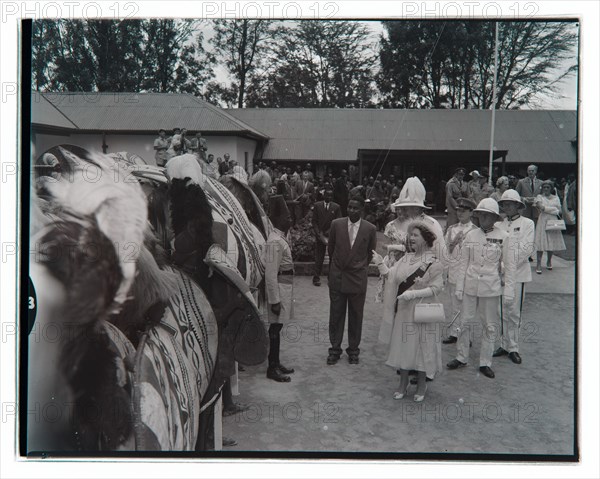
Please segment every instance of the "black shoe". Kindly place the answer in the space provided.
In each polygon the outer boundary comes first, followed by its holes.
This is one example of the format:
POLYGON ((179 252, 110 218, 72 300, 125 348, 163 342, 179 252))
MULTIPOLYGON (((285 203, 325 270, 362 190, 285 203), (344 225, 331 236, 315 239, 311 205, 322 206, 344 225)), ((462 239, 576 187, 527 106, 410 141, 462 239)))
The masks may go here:
POLYGON ((268 368, 266 376, 268 378, 278 382, 286 382, 286 383, 291 381, 290 377, 283 374, 280 371, 277 367, 270 367, 272 368, 268 368))
POLYGON ((277 369, 283 374, 292 374, 296 371, 292 368, 287 368, 280 363, 277 365, 277 369))
POLYGON ((464 363, 456 359, 453 359, 446 365, 447 369, 454 370, 463 367, 467 365, 467 363, 464 363))
POLYGON ((349 364, 359 364, 359 360, 358 356, 349 356, 348 360, 349 362, 349 364))
POLYGON ((510 354, 504 348, 500 347, 493 352, 493 357, 497 357, 506 355, 510 354))
POLYGON ((313 285, 315 286, 319 286, 321 285, 320 278, 318 277, 314 277, 313 280, 313 285))
POLYGON ((518 352, 512 352, 508 353, 508 355, 509 359, 510 358, 513 363, 517 364, 521 364, 522 362, 522 360, 518 352))
POLYGON ((230 447, 235 446, 238 444, 237 441, 232 438, 223 437, 222 440, 222 445, 225 447, 230 447))
POLYGON ((457 342, 457 337, 453 336, 449 336, 448 338, 442 340, 442 343, 445 344, 452 344, 457 342))
POLYGON ((479 369, 481 373, 485 376, 489 378, 495 378, 495 375, 493 371, 490 367, 486 366, 481 366, 479 369))
MULTIPOLYGON (((412 377, 410 380, 410 384, 414 385, 418 384, 418 378, 416 377, 412 377)), ((434 380, 426 376, 426 382, 430 382, 434 380)))
POLYGON ((341 357, 333 354, 329 354, 328 358, 327 359, 327 364, 329 365, 333 365, 337 363, 339 360, 340 358, 341 357))

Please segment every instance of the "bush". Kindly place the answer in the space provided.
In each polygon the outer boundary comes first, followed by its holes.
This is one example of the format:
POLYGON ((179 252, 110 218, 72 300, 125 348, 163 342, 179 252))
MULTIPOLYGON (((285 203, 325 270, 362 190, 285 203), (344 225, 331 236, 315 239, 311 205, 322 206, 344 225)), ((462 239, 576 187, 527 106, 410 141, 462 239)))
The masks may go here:
POLYGON ((312 224, 312 217, 313 213, 311 209, 304 218, 300 220, 297 224, 290 229, 290 238, 293 261, 314 261, 315 236, 312 224))

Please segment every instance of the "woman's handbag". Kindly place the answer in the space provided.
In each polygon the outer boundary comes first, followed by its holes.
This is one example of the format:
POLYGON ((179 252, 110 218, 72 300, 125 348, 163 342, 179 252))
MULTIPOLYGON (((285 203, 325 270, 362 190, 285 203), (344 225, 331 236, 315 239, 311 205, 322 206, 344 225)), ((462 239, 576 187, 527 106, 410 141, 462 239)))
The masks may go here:
POLYGON ((566 225, 564 220, 559 218, 560 219, 552 219, 547 221, 546 224, 546 231, 562 231, 566 230, 566 225))
POLYGON ((445 316, 444 307, 442 303, 423 303, 421 302, 423 298, 421 298, 421 301, 415 305, 414 320, 415 323, 432 323, 445 322, 445 316))

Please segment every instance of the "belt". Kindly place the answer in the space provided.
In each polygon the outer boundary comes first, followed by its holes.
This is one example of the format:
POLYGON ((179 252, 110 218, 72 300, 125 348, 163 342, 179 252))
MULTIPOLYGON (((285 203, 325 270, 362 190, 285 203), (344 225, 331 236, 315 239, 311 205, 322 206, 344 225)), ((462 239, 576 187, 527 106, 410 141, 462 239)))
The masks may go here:
POLYGON ((293 270, 287 270, 281 271, 277 274, 280 275, 294 275, 294 270, 292 269, 293 270))

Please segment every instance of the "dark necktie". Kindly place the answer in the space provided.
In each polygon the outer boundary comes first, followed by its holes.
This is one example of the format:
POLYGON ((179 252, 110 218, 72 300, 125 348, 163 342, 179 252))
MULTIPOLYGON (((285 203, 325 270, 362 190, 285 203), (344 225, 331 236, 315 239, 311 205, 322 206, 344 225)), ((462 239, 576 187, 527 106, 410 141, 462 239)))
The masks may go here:
POLYGON ((531 188, 533 194, 535 190, 534 183, 534 179, 531 179, 531 188))

